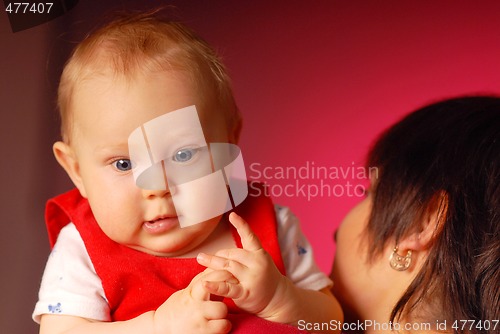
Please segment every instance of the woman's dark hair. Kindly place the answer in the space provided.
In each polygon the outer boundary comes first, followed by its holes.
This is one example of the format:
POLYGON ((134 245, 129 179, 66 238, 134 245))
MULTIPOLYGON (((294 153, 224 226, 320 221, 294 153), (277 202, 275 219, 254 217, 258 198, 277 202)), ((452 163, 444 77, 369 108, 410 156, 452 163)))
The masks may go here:
MULTIPOLYGON (((442 220, 438 225, 426 262, 416 277, 392 311, 391 320, 404 318, 431 301, 437 300, 441 318, 449 321, 460 320, 500 320, 500 98, 488 96, 454 98, 429 105, 412 113, 382 134, 370 151, 367 166, 378 167, 379 177, 373 183, 373 206, 367 229, 370 260, 380 255, 389 242, 398 242, 401 238, 417 231, 419 221, 430 207, 440 207, 442 220)), ((493 322, 490 330, 468 327, 454 332, 493 333, 493 322)))

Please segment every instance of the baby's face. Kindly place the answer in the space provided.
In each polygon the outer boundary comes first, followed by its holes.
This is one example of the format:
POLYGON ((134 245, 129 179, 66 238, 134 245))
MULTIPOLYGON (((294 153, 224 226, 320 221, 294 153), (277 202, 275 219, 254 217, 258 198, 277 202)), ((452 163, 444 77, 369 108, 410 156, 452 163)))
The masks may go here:
MULTIPOLYGON (((220 220, 220 216, 195 225, 183 228, 179 226, 177 215, 169 190, 143 190, 136 185, 132 172, 127 165, 129 161, 128 139, 133 130, 150 120, 178 109, 193 105, 199 106, 203 105, 200 96, 192 83, 181 72, 163 72, 146 76, 140 75, 129 80, 111 75, 98 75, 78 85, 73 97, 72 108, 74 122, 71 143, 78 165, 84 195, 88 198, 91 208, 100 227, 112 240, 132 248, 151 254, 163 256, 180 256, 199 246, 214 230, 220 220)), ((207 141, 214 142, 227 142, 227 129, 221 113, 207 111, 198 107, 198 113, 207 141)))

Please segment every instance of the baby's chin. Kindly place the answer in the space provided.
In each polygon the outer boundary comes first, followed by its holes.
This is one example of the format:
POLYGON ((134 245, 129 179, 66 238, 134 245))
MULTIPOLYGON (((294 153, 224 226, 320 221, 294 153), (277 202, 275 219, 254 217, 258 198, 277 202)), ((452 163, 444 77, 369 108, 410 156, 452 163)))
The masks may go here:
POLYGON ((137 244, 130 244, 126 246, 138 251, 151 255, 159 257, 176 257, 185 258, 196 257, 199 252, 195 250, 209 237, 205 234, 181 235, 189 231, 184 230, 192 227, 186 228, 177 228, 167 235, 159 236, 153 240, 149 240, 145 242, 137 244))
POLYGON ((148 247, 136 245, 127 245, 129 248, 151 255, 159 257, 171 257, 173 258, 178 257, 183 258, 192 257, 196 257, 196 255, 190 257, 191 251, 197 247, 197 245, 193 245, 189 247, 156 247, 154 248, 150 246, 148 247))
POLYGON ((195 225, 185 227, 181 227, 177 224, 175 227, 169 228, 162 232, 156 230, 161 228, 161 226, 145 226, 133 242, 122 242, 115 240, 117 242, 132 249, 155 256, 162 257, 196 258, 199 252, 199 248, 207 242, 210 242, 220 229, 217 229, 221 217, 216 217, 212 219, 195 225), (151 233, 151 228, 154 233, 151 233))

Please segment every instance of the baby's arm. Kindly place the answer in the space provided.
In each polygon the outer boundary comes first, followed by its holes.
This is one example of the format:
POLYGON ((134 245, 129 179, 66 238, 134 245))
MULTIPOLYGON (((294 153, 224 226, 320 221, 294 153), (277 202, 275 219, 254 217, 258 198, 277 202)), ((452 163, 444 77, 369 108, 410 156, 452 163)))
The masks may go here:
POLYGON ((232 298, 237 306, 246 311, 271 321, 296 325, 302 320, 308 323, 327 322, 331 320, 343 321, 343 315, 339 304, 327 289, 316 291, 298 288, 286 277, 279 272, 268 253, 263 249, 258 238, 251 230, 249 226, 241 217, 233 213, 230 216, 230 220, 237 230, 241 238, 243 249, 228 249, 219 251, 215 256, 201 254, 198 258, 199 263, 215 270, 226 270, 232 273, 239 282, 235 284, 228 282, 213 281, 204 283, 204 287, 211 293, 226 297, 232 298))
POLYGON ((93 333, 97 334, 102 333, 143 333, 145 334, 154 333, 152 329, 153 319, 153 311, 142 314, 142 315, 128 321, 118 322, 95 322, 87 319, 74 316, 46 314, 41 316, 40 325, 40 334, 85 333, 93 333))
POLYGON ((195 277, 187 288, 176 292, 155 311, 147 312, 131 320, 116 322, 98 322, 79 317, 63 315, 44 314, 41 318, 40 327, 40 334, 59 334, 66 333, 76 334, 80 333, 107 334, 119 333, 124 334, 130 333, 153 334, 184 333, 228 333, 231 328, 230 322, 226 319, 227 313, 227 306, 221 302, 210 301, 210 295, 203 287, 203 281, 231 281, 232 275, 225 271, 218 271, 206 270, 195 277))

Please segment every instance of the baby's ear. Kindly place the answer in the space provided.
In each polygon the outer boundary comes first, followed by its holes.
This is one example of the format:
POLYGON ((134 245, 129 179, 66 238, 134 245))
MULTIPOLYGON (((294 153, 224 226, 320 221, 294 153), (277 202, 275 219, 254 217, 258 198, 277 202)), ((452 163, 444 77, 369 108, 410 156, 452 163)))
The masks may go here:
POLYGON ((425 250, 430 248, 436 238, 441 232, 445 222, 448 205, 448 194, 444 191, 439 191, 432 197, 424 214, 421 220, 417 231, 402 239, 399 244, 400 249, 406 249, 420 251, 425 250))
POLYGON ((59 141, 53 144, 53 152, 57 161, 63 168, 67 173, 70 178, 74 184, 79 190, 82 196, 86 198, 86 194, 85 190, 80 173, 79 163, 73 149, 67 144, 61 141, 59 141))

